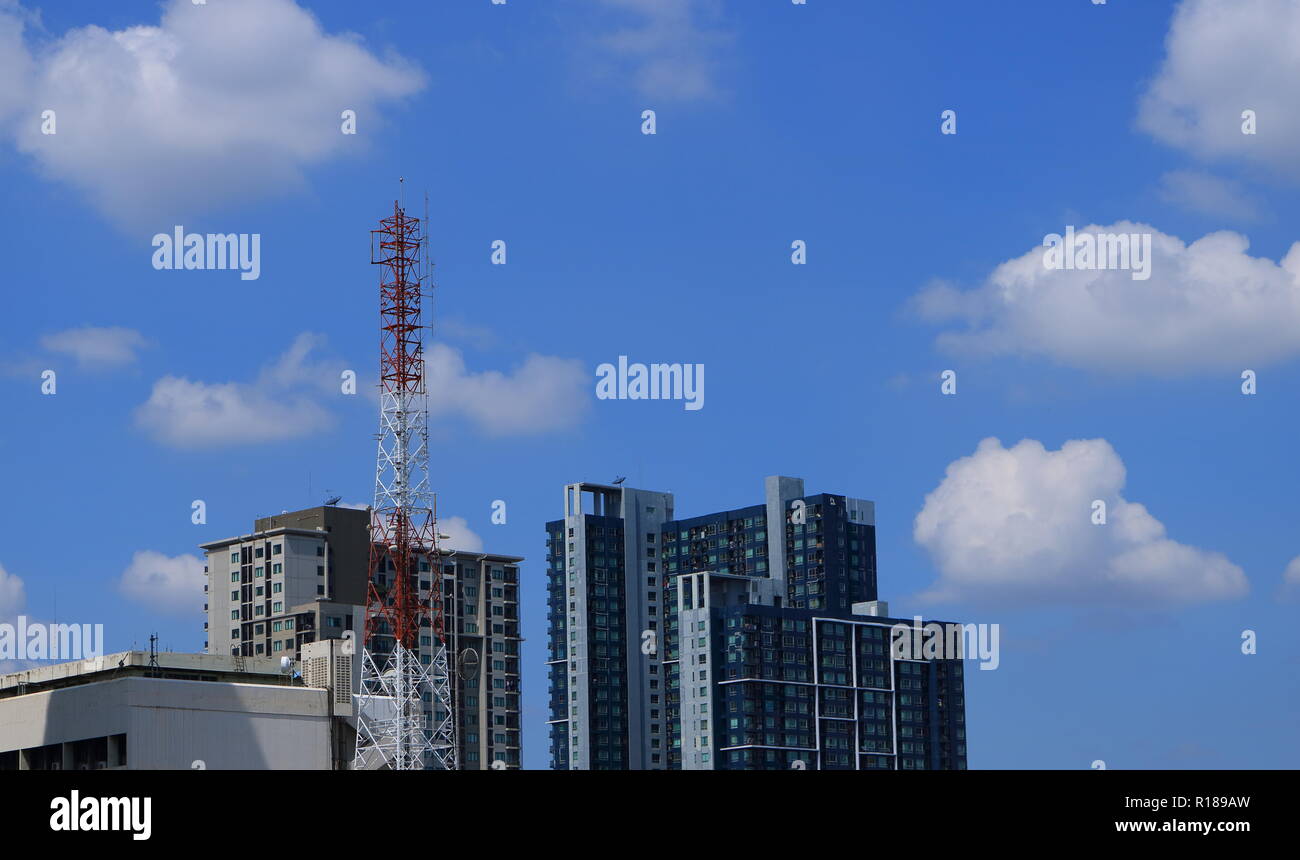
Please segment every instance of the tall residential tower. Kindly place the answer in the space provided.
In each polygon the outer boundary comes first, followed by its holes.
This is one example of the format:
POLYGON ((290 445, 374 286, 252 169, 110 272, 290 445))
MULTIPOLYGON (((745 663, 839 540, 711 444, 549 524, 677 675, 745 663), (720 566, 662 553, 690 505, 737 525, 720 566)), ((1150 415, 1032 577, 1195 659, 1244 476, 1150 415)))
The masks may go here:
POLYGON ((565 487, 565 518, 548 524, 549 651, 552 767, 563 769, 964 769, 966 758, 962 662, 891 649, 891 627, 914 622, 889 618, 886 604, 877 600, 874 503, 834 494, 806 495, 800 478, 769 477, 762 504, 685 519, 676 518, 671 494, 584 482, 565 487))
MULTIPOLYGON (((257 519, 251 533, 201 545, 207 553, 207 653, 250 657, 301 657, 304 644, 351 635, 358 659, 370 558, 370 511, 326 506, 257 519)), ((443 549, 440 554, 441 593, 445 608, 449 654, 454 654, 452 696, 461 770, 486 769, 498 760, 511 770, 521 765, 519 568, 520 556, 443 549)), ((434 657, 434 638, 426 629, 419 635, 415 656, 426 666, 434 657)), ((429 594, 434 574, 426 560, 419 565, 417 589, 429 594)), ((382 579, 393 576, 393 565, 385 559, 377 573, 382 579)), ((428 702, 429 719, 438 716, 428 702)))

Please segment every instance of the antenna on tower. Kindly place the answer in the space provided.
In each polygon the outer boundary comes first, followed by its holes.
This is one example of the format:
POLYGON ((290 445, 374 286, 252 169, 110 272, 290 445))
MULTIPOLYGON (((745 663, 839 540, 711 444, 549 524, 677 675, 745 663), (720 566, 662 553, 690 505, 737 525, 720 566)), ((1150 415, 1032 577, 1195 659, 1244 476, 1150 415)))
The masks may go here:
POLYGON ((150 645, 150 655, 147 674, 151 677, 159 677, 161 674, 161 669, 158 662, 158 652, 157 647, 158 637, 156 633, 152 633, 149 639, 150 645))

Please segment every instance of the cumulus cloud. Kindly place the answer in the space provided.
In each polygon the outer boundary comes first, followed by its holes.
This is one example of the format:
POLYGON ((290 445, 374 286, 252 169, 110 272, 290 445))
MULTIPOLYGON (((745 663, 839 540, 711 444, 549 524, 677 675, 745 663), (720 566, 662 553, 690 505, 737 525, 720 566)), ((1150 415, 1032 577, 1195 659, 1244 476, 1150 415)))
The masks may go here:
POLYGON ((262 371, 253 383, 226 382, 210 383, 169 376, 157 380, 147 401, 135 410, 136 425, 160 443, 179 448, 202 448, 276 441, 305 436, 333 425, 333 416, 319 401, 319 391, 339 390, 341 366, 312 360, 312 354, 324 344, 325 337, 307 333, 300 334, 283 356, 262 371))
POLYGON ((1206 215, 1248 221, 1259 219, 1259 209, 1240 184, 1198 170, 1175 170, 1165 173, 1161 178, 1159 190, 1162 199, 1188 210, 1206 215))
POLYGON ((441 548, 459 550, 470 552, 483 552, 483 543, 482 538, 470 528, 464 517, 454 516, 440 519, 437 524, 439 533, 447 535, 448 539, 440 541, 441 548))
POLYGON ((946 351, 972 355, 1042 355, 1066 365, 1109 372, 1172 375, 1203 371, 1236 375, 1241 369, 1290 359, 1300 353, 1300 243, 1294 244, 1280 262, 1248 254, 1249 239, 1233 231, 1213 232, 1189 244, 1144 224, 1121 222, 1108 226, 1088 225, 1077 233, 1151 233, 1150 280, 1133 280, 1129 270, 1052 270, 1044 267, 1044 247, 1037 247, 996 267, 980 287, 964 291, 942 282, 925 287, 913 300, 912 307, 921 317, 934 322, 965 322, 965 329, 940 333, 937 344, 946 351))
POLYGON ((45 336, 41 340, 42 347, 50 351, 71 356, 83 367, 95 369, 108 369, 132 363, 137 359, 137 351, 149 344, 141 333, 133 329, 121 327, 101 327, 85 326, 66 330, 45 336))
POLYGON ((510 375, 497 371, 469 372, 460 351, 444 344, 433 344, 425 353, 430 415, 458 415, 467 418, 489 435, 502 436, 546 432, 571 427, 577 423, 589 407, 588 389, 591 379, 579 360, 532 354, 510 375))
POLYGON ((1300 136, 1300 96, 1294 85, 1300 73, 1300 5, 1291 0, 1184 0, 1175 13, 1167 36, 1165 60, 1139 102, 1138 125, 1159 140, 1205 159, 1233 158, 1280 171, 1300 179, 1300 157, 1293 144, 1300 136), (1242 112, 1253 109, 1257 122, 1257 134, 1242 134, 1242 112))
POLYGON ((161 613, 184 615, 201 613, 203 604, 203 587, 207 580, 202 559, 192 555, 169 556, 152 550, 135 552, 130 564, 123 573, 118 584, 119 590, 127 597, 161 613))
POLYGON ((21 611, 25 604, 25 588, 23 580, 15 575, 8 573, 4 567, 0 564, 0 619, 10 617, 21 611))
MULTIPOLYGON (((262 370, 252 382, 204 382, 168 375, 156 381, 149 397, 135 412, 135 424, 158 442, 174 447, 192 449, 270 442, 303 437, 333 427, 334 415, 324 404, 324 397, 339 392, 343 362, 316 358, 327 340, 321 335, 302 333, 282 356, 262 370)), ((531 354, 511 374, 494 370, 471 373, 458 349, 435 343, 425 353, 430 416, 462 417, 490 436, 507 436, 549 432, 574 426, 589 409, 587 374, 578 360, 531 354)))
POLYGON ((721 52, 731 41, 730 35, 715 28, 709 22, 717 16, 718 5, 714 0, 594 0, 597 6, 626 22, 596 37, 597 53, 587 66, 599 73, 601 64, 612 64, 618 71, 606 73, 627 75, 641 95, 649 98, 676 101, 710 99, 719 95, 717 80, 721 52))
POLYGON ((31 46, 23 38, 23 11, 0 0, 0 121, 8 114, 7 130, 18 150, 32 157, 46 175, 81 189, 108 218, 136 228, 163 219, 166 223, 234 201, 283 192, 303 185, 303 169, 351 150, 381 123, 378 106, 410 95, 424 86, 423 74, 400 56, 376 57, 354 35, 325 33, 318 19, 291 0, 225 0, 200 5, 184 0, 166 2, 159 23, 112 31, 93 25, 70 30, 47 45, 31 46), (57 134, 42 134, 38 118, 47 108, 56 110, 57 134), (358 135, 341 134, 342 111, 356 111, 358 135))
POLYGON ((939 571, 939 579, 924 596, 935 601, 968 600, 1028 604, 1122 603, 1179 604, 1236 598, 1245 594, 1249 586, 1242 570, 1222 555, 1168 539, 1165 528, 1143 505, 1123 498, 1126 469, 1115 450, 1103 439, 1068 441, 1058 451, 1048 451, 1040 441, 1026 439, 1007 449, 995 437, 982 440, 974 453, 950 464, 940 485, 929 495, 914 522, 914 539, 929 552, 939 571), (1094 524, 1094 499, 1106 503, 1106 524, 1094 524))
POLYGON ((17 5, 16 0, 0 0, 0 123, 12 120, 23 107, 33 72, 33 61, 24 44, 24 34, 27 23, 34 19, 31 14, 17 5))
POLYGON ((1285 569, 1283 575, 1283 586, 1285 593, 1294 595, 1300 594, 1300 555, 1291 560, 1285 569))

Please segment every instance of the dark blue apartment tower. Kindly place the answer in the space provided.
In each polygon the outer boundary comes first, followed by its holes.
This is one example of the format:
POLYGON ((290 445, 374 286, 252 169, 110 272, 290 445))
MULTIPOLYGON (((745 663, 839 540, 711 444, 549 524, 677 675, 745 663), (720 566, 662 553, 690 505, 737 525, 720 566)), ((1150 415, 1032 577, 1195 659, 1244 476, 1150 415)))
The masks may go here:
POLYGON ((832 494, 805 495, 801 478, 768 477, 762 504, 685 519, 675 518, 672 494, 586 482, 565 487, 565 518, 547 523, 550 727, 553 769, 964 769, 966 765, 963 663, 951 650, 924 656, 919 648, 896 647, 895 626, 913 626, 919 619, 893 619, 877 596, 874 505, 869 501, 832 494))

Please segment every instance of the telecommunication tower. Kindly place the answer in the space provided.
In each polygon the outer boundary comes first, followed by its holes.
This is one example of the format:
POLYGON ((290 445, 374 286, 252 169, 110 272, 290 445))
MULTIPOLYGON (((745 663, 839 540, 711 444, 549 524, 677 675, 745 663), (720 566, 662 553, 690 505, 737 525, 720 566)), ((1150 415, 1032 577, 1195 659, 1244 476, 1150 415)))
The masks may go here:
POLYGON ((380 266, 380 419, 361 676, 357 713, 358 727, 354 769, 457 769, 458 763, 435 503, 428 470, 428 395, 425 377, 421 299, 432 283, 427 234, 427 200, 424 225, 395 201, 392 216, 381 220, 379 229, 371 231, 371 263, 380 266), (421 637, 431 644, 432 654, 428 666, 420 661, 421 637))

